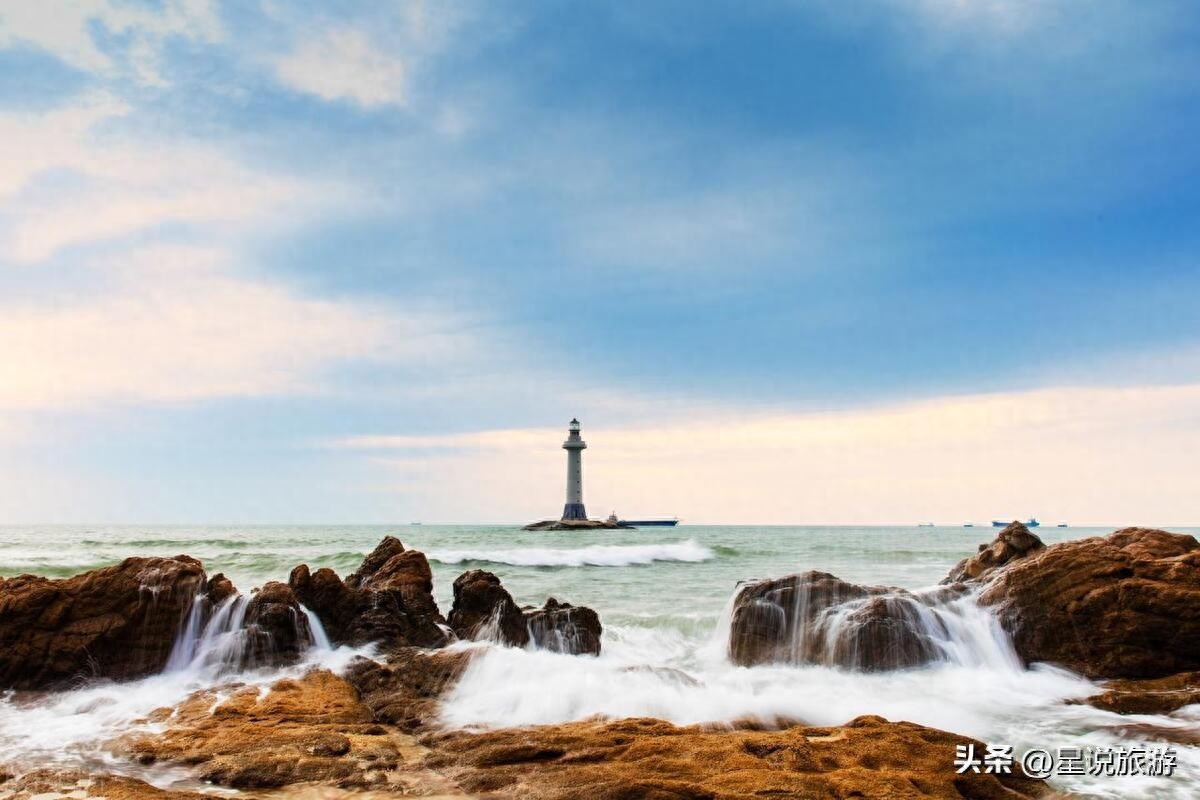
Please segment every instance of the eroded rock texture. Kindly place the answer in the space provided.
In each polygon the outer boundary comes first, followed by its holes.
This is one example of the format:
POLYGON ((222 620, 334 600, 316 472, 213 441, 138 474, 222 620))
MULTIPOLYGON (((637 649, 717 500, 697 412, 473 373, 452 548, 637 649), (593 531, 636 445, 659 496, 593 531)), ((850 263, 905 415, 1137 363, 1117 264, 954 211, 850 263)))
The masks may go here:
POLYGON ((186 555, 172 558, 128 558, 117 565, 58 580, 26 575, 0 581, 0 688, 26 689, 60 687, 88 678, 131 679, 158 672, 166 665, 177 633, 206 577, 201 562, 186 555))
MULTIPOLYGON (((879 717, 861 717, 844 726, 827 728, 793 727, 782 731, 720 730, 676 726, 656 719, 633 719, 614 722, 591 721, 552 726, 432 736, 424 740, 433 750, 428 763, 455 778, 464 790, 498 797, 537 800, 746 800, 775 797, 905 800, 923 798, 1016 800, 1048 796, 1045 784, 1018 775, 956 774, 952 766, 956 745, 971 743, 972 739, 906 722, 890 722, 879 717)), ((974 741, 978 753, 984 746, 974 741)))
POLYGON ((980 602, 995 607, 1019 654, 1027 661, 1054 662, 1093 678, 1157 678, 1179 672, 1200 670, 1200 543, 1192 536, 1142 528, 1125 528, 1107 536, 1060 543, 1032 550, 985 577, 980 602))
POLYGON ((768 663, 819 664, 871 671, 915 667, 937 659, 942 651, 937 644, 947 633, 939 617, 931 611, 931 605, 953 598, 958 593, 950 588, 933 597, 921 596, 899 589, 851 584, 828 573, 813 571, 743 585, 734 599, 729 650, 732 661, 745 666, 768 663))
POLYGON ((450 640, 432 592, 432 573, 425 555, 418 551, 406 550, 398 540, 390 536, 381 542, 356 571, 343 580, 331 569, 323 568, 311 573, 306 565, 297 566, 290 575, 289 584, 298 600, 317 615, 331 641, 336 644, 360 645, 376 641, 386 648, 410 646, 441 647, 450 640))

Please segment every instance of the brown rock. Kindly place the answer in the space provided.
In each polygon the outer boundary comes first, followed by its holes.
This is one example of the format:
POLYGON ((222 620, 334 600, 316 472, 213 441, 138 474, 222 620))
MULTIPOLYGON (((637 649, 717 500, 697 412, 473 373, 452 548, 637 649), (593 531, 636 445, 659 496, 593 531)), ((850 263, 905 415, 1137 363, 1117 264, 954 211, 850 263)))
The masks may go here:
POLYGON ((524 614, 501 584, 499 578, 492 573, 481 570, 472 570, 462 574, 454 581, 453 590, 454 601, 449 617, 449 624, 459 638, 470 640, 488 640, 522 648, 529 640, 529 631, 524 614))
MULTIPOLYGON (((735 663, 746 666, 767 663, 813 663, 871 671, 919 666, 936 659, 940 652, 934 637, 945 632, 927 629, 925 620, 931 599, 899 589, 853 585, 824 572, 811 571, 774 580, 759 581, 743 585, 735 598, 730 637, 730 657, 735 663)), ((945 595, 952 596, 955 590, 946 590, 945 595)))
POLYGON ((473 655, 467 651, 429 651, 416 648, 403 648, 389 653, 385 664, 361 657, 351 663, 344 679, 356 690, 376 721, 393 725, 410 732, 435 724, 440 698, 458 682, 473 655))
POLYGON ((313 642, 313 636, 307 618, 303 613, 292 590, 288 585, 277 582, 269 582, 253 594, 247 605, 245 621, 246 626, 245 633, 246 645, 243 655, 242 668, 296 663, 313 642))
POLYGON ((198 692, 175 709, 158 710, 151 718, 166 727, 161 733, 126 735, 111 745, 118 752, 144 764, 160 762, 192 767, 198 779, 237 789, 266 789, 298 784, 316 784, 346 789, 373 788, 399 793, 419 781, 428 793, 454 791, 450 783, 420 769, 418 762, 425 752, 412 737, 379 727, 353 687, 328 671, 314 670, 299 679, 277 681, 263 697, 257 687, 246 687, 225 698, 211 691, 198 692))
POLYGON ((524 615, 531 640, 537 648, 562 653, 600 655, 602 627, 598 616, 594 610, 586 607, 575 607, 568 603, 562 603, 550 597, 542 608, 524 608, 524 615))
POLYGON ((890 722, 878 717, 861 717, 844 726, 829 728, 793 727, 782 731, 709 730, 699 727, 677 727, 661 720, 635 719, 612 722, 589 721, 562 725, 471 733, 458 732, 429 736, 424 740, 433 750, 428 763, 454 777, 465 790, 503 798, 566 800, 584 797, 596 800, 671 800, 694 799, 747 800, 768 797, 835 798, 874 798, 896 800, 915 798, 1005 798, 1012 800, 1050 795, 1045 783, 1018 775, 957 774, 952 766, 956 745, 972 743, 980 753, 985 746, 968 738, 906 722, 890 722))
POLYGON ((28 689, 60 686, 91 677, 131 679, 160 671, 168 660, 176 634, 198 591, 205 585, 205 574, 200 561, 186 556, 171 558, 128 558, 118 565, 59 580, 25 575, 0 582, 0 688, 28 689))
POLYGON ((184 791, 160 789, 135 778, 79 770, 40 769, 25 774, 16 779, 3 784, 0 795, 5 800, 48 800, 52 798, 79 798, 83 800, 184 800, 207 800, 210 795, 184 791))
POLYGON ((1187 705, 1200 703, 1200 672, 1185 672, 1164 678, 1144 680, 1120 680, 1108 681, 1104 685, 1106 691, 1081 701, 1101 709, 1122 714, 1144 714, 1167 715, 1187 705))
POLYGON ((323 568, 311 573, 307 565, 299 565, 292 572, 288 582, 299 602, 316 614, 332 643, 356 646, 376 641, 386 648, 410 646, 441 647, 449 641, 442 616, 432 595, 432 572, 424 555, 417 551, 405 550, 399 540, 389 536, 382 541, 357 570, 342 581, 331 569, 323 568))
POLYGON ((958 563, 941 583, 949 583, 982 579, 998 568, 1045 547, 1044 543, 1021 522, 1015 521, 1004 527, 990 545, 980 545, 977 554, 958 563))
POLYGON ((214 608, 229 598, 237 594, 237 590, 233 583, 222 573, 218 573, 208 580, 205 586, 204 593, 210 608, 214 608))
POLYGON ((1106 536, 1054 544, 1012 561, 989 577, 980 601, 995 606, 1018 651, 1025 660, 1057 663, 1090 677, 1146 679, 1200 669, 1200 543, 1192 536, 1150 529, 1127 528, 1106 536))

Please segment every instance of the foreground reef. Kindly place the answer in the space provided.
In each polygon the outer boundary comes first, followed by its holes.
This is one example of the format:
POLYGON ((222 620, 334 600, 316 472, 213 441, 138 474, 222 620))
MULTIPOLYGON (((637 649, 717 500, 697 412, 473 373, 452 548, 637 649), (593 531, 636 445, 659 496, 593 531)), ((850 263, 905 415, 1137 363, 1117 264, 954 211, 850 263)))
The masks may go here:
MULTIPOLYGON (((349 576, 297 565, 286 583, 269 583, 246 598, 222 575, 209 576, 193 558, 138 558, 61 581, 25 575, 0 581, 0 689, 64 690, 94 679, 126 680, 204 663, 228 671, 228 682, 151 713, 152 728, 122 735, 105 745, 116 763, 180 769, 194 780, 260 797, 281 791, 311 791, 313 797, 376 796, 731 800, 764 796, 832 798, 1029 798, 1054 796, 1044 783, 1018 775, 956 774, 951 765, 956 746, 982 743, 920 725, 865 716, 834 727, 810 727, 799 721, 682 727, 654 719, 589 720, 567 724, 470 732, 445 730, 439 722, 439 706, 481 650, 446 646, 458 640, 483 640, 586 657, 600 653, 602 627, 595 611, 550 598, 541 606, 520 606, 494 574, 475 569, 458 576, 449 615, 443 616, 434 599, 432 573, 424 555, 387 536, 349 576), (335 645, 376 644, 378 656, 353 660, 340 676, 320 668, 277 681, 266 691, 234 683, 238 669, 295 663, 323 634, 335 645), (205 650, 208 632, 217 625, 230 634, 221 648, 205 650)), ((1023 660, 1053 662, 1091 677, 1112 679, 1090 703, 1121 713, 1163 713, 1200 700, 1200 546, 1193 537, 1134 527, 1101 537, 1047 546, 1017 522, 953 569, 942 586, 925 592, 855 585, 816 571, 742 584, 734 600, 728 652, 736 664, 813 663, 872 671, 918 666, 944 657, 938 646, 955 604, 975 598, 992 610, 1023 660)), ((155 788, 135 778, 29 765, 0 765, 0 798, 89 797, 195 800, 207 795, 155 788)))

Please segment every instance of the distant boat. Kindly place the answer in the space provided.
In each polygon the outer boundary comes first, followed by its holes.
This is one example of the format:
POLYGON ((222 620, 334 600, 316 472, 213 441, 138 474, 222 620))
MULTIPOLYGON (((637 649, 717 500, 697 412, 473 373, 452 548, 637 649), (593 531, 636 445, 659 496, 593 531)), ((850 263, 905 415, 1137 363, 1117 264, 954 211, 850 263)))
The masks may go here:
POLYGON ((1060 523, 1055 527, 1062 528, 1067 528, 1070 526, 1066 523, 1060 523))
POLYGON ((931 522, 927 522, 923 523, 918 523, 917 527, 935 527, 935 524, 931 522))
POLYGON ((965 528, 971 528, 975 527, 973 523, 964 523, 963 526, 965 528))
MULTIPOLYGON (((1024 522, 1025 526, 1032 528, 1040 526, 1040 522, 1034 518, 1031 518, 1024 522)), ((1005 527, 1011 523, 1011 521, 993 520, 991 525, 994 527, 1005 527)))

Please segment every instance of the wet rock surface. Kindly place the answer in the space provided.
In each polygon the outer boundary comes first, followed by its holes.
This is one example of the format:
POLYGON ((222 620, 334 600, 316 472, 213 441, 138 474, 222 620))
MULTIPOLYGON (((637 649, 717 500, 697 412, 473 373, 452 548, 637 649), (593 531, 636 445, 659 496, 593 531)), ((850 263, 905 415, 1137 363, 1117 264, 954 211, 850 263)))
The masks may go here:
POLYGON ((196 593, 205 585, 206 577, 201 562, 186 556, 171 558, 128 558, 117 565, 58 580, 26 575, 0 580, 0 688, 24 689, 59 688, 91 678, 133 679, 160 671, 168 660, 177 631, 190 610, 196 593))
POLYGON ((363 658, 356 659, 346 671, 345 679, 356 691, 375 721, 395 726, 403 731, 410 732, 437 725, 438 709, 441 698, 457 683, 475 653, 461 650, 443 651, 429 651, 416 648, 406 648, 390 653, 385 663, 363 658))
POLYGON ((1188 672, 1157 679, 1143 680, 1119 680, 1109 681, 1104 684, 1105 691, 1081 701, 1098 708, 1122 714, 1170 714, 1187 705, 1200 704, 1200 672, 1188 672))
POLYGON ((990 544, 980 544, 976 555, 962 560, 952 569, 942 584, 982 579, 1004 565, 1044 548, 1045 544, 1022 523, 1015 521, 1005 527, 990 544))
POLYGON ((307 618, 302 611, 293 591, 288 585, 277 582, 269 582, 253 594, 248 603, 246 614, 246 644, 243 654, 242 668, 261 666, 277 666, 295 663, 313 643, 313 635, 307 618))
POLYGON ((74 770, 43 769, 24 774, 19 778, 0 779, 0 800, 202 800, 210 795, 193 792, 160 789, 136 778, 74 770))
POLYGON ((1064 542, 1026 552, 985 577, 980 602, 994 606, 1022 659, 1059 664, 1089 677, 1147 679, 1200 670, 1200 545, 1194 537, 1155 529, 1127 528, 1103 537, 1064 542))
POLYGON ((941 652, 934 639, 945 632, 936 616, 930 613, 930 602, 942 602, 958 594, 951 588, 932 598, 897 589, 850 584, 828 573, 811 571, 778 579, 758 581, 743 585, 735 597, 730 631, 729 654, 734 663, 745 666, 771 663, 818 664, 870 671, 914 667, 934 661, 941 652))
POLYGON ((450 640, 443 626, 445 621, 432 594, 432 574, 427 559, 420 551, 406 550, 398 540, 388 535, 364 560, 361 566, 343 581, 334 571, 324 567, 312 573, 305 564, 292 570, 288 583, 300 603, 316 613, 332 643, 356 646, 376 642, 387 648, 411 646, 440 647, 450 640))
POLYGON ((978 798, 1014 800, 1050 796, 1045 783, 1016 775, 956 774, 952 765, 956 745, 973 742, 967 738, 906 722, 890 722, 878 717, 860 717, 845 726, 818 728, 796 726, 782 731, 720 730, 676 726, 655 719, 633 719, 616 722, 584 722, 532 728, 434 735, 422 739, 432 750, 427 763, 454 778, 464 790, 501 798, 627 800, 737 800, 768 797, 912 799, 916 798, 978 798))
POLYGON ((573 606, 550 597, 542 608, 528 607, 522 610, 530 637, 536 648, 555 652, 576 655, 599 655, 601 650, 602 625, 596 612, 590 608, 573 606))
POLYGON ((449 625, 461 640, 487 640, 518 647, 524 647, 529 642, 529 632, 523 612, 494 573, 481 570, 471 570, 460 575, 453 583, 453 605, 449 617, 449 625))
POLYGON ((254 686, 231 692, 199 691, 175 709, 161 709, 150 718, 166 727, 161 733, 127 735, 111 745, 116 752, 142 764, 165 763, 190 766, 198 779, 234 789, 270 789, 302 783, 350 789, 378 789, 403 794, 418 789, 425 794, 458 793, 450 782, 420 766, 426 751, 413 738, 375 723, 373 715, 352 686, 328 671, 316 670, 299 678, 279 680, 264 693, 254 686))

